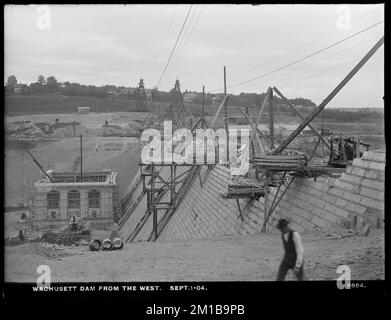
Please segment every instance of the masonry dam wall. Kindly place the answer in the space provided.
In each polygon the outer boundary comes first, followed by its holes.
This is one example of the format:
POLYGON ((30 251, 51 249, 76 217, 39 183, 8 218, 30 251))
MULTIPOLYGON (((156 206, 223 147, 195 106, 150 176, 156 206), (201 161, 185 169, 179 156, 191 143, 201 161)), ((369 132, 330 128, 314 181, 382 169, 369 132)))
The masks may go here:
MULTIPOLYGON (((289 219, 293 228, 300 232, 311 231, 315 228, 325 228, 335 225, 344 226, 348 228, 360 227, 366 223, 379 228, 384 228, 385 153, 365 152, 362 158, 357 158, 353 162, 339 178, 324 177, 312 178, 296 178, 286 192, 269 220, 270 225, 274 226, 279 218, 284 217, 289 219)), ((174 240, 208 238, 225 235, 243 235, 261 232, 264 218, 264 198, 262 197, 255 201, 242 212, 243 222, 240 216, 239 210, 235 199, 224 199, 223 195, 227 193, 228 185, 233 182, 228 168, 218 165, 209 170, 207 166, 201 167, 200 176, 191 181, 190 188, 160 233, 157 241, 170 241, 174 240)), ((269 203, 271 203, 277 188, 270 188, 269 203)), ((239 199, 241 208, 245 208, 250 199, 239 199)), ((148 240, 144 237, 135 237, 133 241, 143 241, 148 240)), ((134 212, 145 211, 145 203, 139 208, 134 212)), ((148 227, 147 234, 151 233, 151 223, 145 223, 148 227)), ((281 187, 280 194, 287 187, 288 181, 281 187)), ((122 225, 130 225, 127 220, 122 225)))

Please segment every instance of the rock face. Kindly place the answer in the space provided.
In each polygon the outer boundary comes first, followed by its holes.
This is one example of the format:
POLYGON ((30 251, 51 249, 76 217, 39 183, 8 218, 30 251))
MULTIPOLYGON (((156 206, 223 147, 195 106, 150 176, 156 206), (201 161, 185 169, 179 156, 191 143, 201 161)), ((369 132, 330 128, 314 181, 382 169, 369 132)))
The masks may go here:
MULTIPOLYGON (((384 228, 384 192, 385 170, 385 153, 365 152, 362 158, 357 158, 338 179, 334 178, 318 177, 316 181, 312 179, 296 178, 283 197, 269 221, 274 226, 280 217, 287 217, 291 222, 292 227, 300 232, 337 226, 360 229, 365 223, 377 228, 384 228)), ((240 199, 243 221, 240 216, 238 207, 235 199, 225 199, 221 196, 227 192, 228 184, 233 182, 228 168, 218 165, 211 169, 203 167, 200 174, 200 179, 195 179, 189 191, 159 236, 158 241, 198 238, 207 238, 225 235, 240 235, 257 233, 261 232, 264 218, 264 198, 254 201, 243 211, 248 203, 249 199, 240 199)), ((145 204, 141 203, 134 208, 136 213, 145 204)), ((277 188, 271 188, 271 202, 277 188)))

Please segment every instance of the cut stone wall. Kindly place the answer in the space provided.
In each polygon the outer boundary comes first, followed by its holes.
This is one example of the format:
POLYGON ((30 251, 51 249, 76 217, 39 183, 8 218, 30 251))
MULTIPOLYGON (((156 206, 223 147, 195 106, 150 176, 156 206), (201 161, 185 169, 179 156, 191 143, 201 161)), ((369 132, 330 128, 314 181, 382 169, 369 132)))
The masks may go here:
POLYGON ((97 183, 88 184, 84 183, 77 185, 76 183, 69 186, 65 186, 56 183, 43 186, 36 185, 33 201, 33 220, 35 228, 48 227, 56 227, 66 225, 68 224, 71 216, 71 212, 79 212, 81 218, 92 223, 99 224, 109 224, 113 222, 116 203, 115 196, 114 196, 117 191, 117 186, 113 184, 109 185, 100 185, 97 183), (47 209, 47 193, 53 190, 57 190, 60 194, 59 209, 47 209), (67 195, 70 190, 77 190, 80 194, 80 208, 76 209, 68 209, 67 195), (92 209, 88 207, 88 192, 94 189, 100 191, 100 207, 92 209), (51 219, 51 212, 56 212, 56 217, 51 219), (96 217, 92 217, 92 210, 96 211, 97 215, 96 217))
MULTIPOLYGON (((356 158, 339 179, 333 178, 319 177, 315 180, 311 179, 296 178, 283 197, 269 221, 273 226, 280 217, 287 217, 291 222, 293 228, 300 232, 312 230, 316 227, 323 228, 333 225, 341 225, 348 228, 359 227, 366 223, 376 227, 384 228, 384 203, 385 153, 365 152, 362 158, 356 158)), ((226 194, 228 186, 232 181, 228 168, 217 166, 210 170, 205 167, 201 169, 201 179, 196 179, 191 188, 159 237, 158 241, 198 238, 206 238, 224 235, 241 235, 261 232, 264 215, 264 198, 254 201, 243 213, 243 221, 241 220, 238 207, 235 199, 224 199, 221 195, 226 194)), ((241 209, 245 207, 249 200, 240 200, 241 209)), ((277 188, 271 188, 270 203, 277 188)), ((280 189, 281 193, 288 183, 280 189)))

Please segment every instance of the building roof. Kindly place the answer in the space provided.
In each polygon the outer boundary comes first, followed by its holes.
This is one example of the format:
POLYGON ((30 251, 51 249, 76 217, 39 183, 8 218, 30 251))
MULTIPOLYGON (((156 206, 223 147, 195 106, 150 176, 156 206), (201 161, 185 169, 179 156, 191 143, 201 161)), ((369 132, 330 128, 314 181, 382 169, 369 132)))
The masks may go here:
POLYGON ((37 188, 41 186, 45 187, 49 186, 53 187, 66 186, 81 186, 79 187, 95 185, 94 186, 112 185, 116 185, 116 180, 117 172, 115 171, 103 170, 99 172, 83 172, 83 182, 80 182, 80 172, 55 172, 52 170, 48 170, 47 173, 52 179, 54 183, 46 176, 34 184, 37 188))

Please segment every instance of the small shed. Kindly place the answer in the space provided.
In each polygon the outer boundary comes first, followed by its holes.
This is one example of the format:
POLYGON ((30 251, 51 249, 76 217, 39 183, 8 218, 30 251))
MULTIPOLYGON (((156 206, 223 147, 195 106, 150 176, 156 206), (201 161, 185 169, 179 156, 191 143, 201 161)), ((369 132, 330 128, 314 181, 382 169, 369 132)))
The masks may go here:
POLYGON ((81 114, 89 114, 90 112, 90 107, 78 107, 78 113, 81 114))

